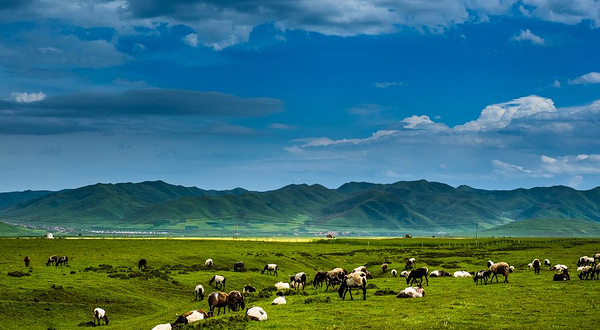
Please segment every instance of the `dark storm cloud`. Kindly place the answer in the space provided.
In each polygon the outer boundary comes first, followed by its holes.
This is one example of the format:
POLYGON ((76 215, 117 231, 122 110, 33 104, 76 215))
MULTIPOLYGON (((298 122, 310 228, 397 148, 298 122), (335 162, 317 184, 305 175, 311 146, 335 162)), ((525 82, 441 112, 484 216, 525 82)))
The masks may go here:
POLYGON ((119 116, 207 116, 230 117, 249 117, 262 116, 283 111, 283 102, 277 99, 269 98, 244 98, 229 94, 217 92, 204 92, 184 90, 149 89, 136 89, 117 94, 99 93, 83 93, 60 96, 49 97, 40 102, 30 103, 1 102, 0 108, 11 109, 14 114, 18 116, 45 117, 74 117, 89 118, 119 116))

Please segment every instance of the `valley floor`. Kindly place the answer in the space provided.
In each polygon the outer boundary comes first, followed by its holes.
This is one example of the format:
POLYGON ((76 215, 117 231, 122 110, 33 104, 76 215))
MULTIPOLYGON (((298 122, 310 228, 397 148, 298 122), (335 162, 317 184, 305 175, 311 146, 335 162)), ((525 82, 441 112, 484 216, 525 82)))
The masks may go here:
POLYGON ((106 329, 150 329, 157 324, 175 321, 176 315, 198 308, 208 309, 207 301, 194 301, 194 286, 202 284, 208 293, 217 290, 207 283, 213 275, 220 274, 227 278, 225 291, 240 290, 247 284, 257 287, 258 292, 246 298, 246 306, 262 306, 269 316, 266 322, 247 322, 243 312, 230 312, 180 329, 228 329, 391 329, 468 328, 521 329, 572 328, 597 324, 600 319, 600 280, 578 280, 576 263, 579 256, 600 253, 600 241, 596 239, 480 239, 477 247, 473 239, 347 239, 307 241, 225 240, 116 239, 6 239, 0 239, 0 329, 80 329, 91 326, 93 308, 98 307, 105 309, 111 320, 106 329), (286 305, 272 306, 271 301, 276 297, 273 284, 290 280, 286 275, 304 271, 312 279, 316 271, 342 267, 349 270, 364 264, 375 276, 368 282, 367 299, 341 300, 337 293, 309 286, 302 292, 289 292, 286 305), (488 260, 509 262, 517 271, 510 275, 508 284, 475 285, 471 278, 430 278, 423 299, 399 299, 394 295, 407 286, 404 278, 391 276, 390 269, 404 270, 404 261, 411 256, 417 259, 417 267, 427 266, 430 270, 441 269, 451 272, 458 270, 477 271, 485 268, 488 260), (543 269, 539 276, 526 267, 535 258, 567 265, 571 271, 572 281, 552 282, 553 271, 543 269), (69 255, 69 267, 44 265, 50 255, 69 255), (268 263, 278 263, 279 276, 261 274, 260 270, 268 263), (140 272, 136 269, 140 258, 147 258, 149 269, 140 272), (235 261, 244 261, 246 272, 232 272, 235 261), (210 270, 203 265, 206 258, 212 258, 216 265, 210 270), (23 267, 25 254, 32 258, 32 268, 23 267), (27 275, 17 278, 6 274, 17 271, 27 275), (380 264, 389 263, 388 272, 382 273, 380 264))

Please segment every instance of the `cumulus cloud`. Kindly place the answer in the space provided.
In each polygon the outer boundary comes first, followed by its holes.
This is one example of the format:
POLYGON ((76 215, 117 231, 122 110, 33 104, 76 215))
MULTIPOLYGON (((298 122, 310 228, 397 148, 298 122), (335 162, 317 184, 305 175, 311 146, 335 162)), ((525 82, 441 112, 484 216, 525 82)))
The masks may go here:
POLYGON ((19 103, 29 103, 41 101, 45 99, 47 95, 42 92, 35 93, 17 92, 13 92, 10 97, 9 100, 19 103))
POLYGON ((197 47, 199 46, 200 36, 194 33, 190 33, 183 38, 183 42, 188 45, 192 47, 197 47))
POLYGON ((527 41, 533 43, 531 44, 540 45, 544 45, 545 41, 542 37, 538 36, 531 32, 531 30, 527 29, 526 30, 522 30, 512 38, 512 40, 517 41, 527 41))
POLYGON ((415 115, 406 118, 401 121, 401 123, 407 124, 402 127, 406 128, 416 128, 417 126, 434 124, 434 123, 428 116, 424 115, 419 116, 415 115))
POLYGON ((531 116, 539 113, 552 112, 556 111, 553 101, 549 98, 532 95, 531 96, 523 97, 508 102, 495 104, 487 106, 481 113, 478 119, 464 124, 455 126, 454 129, 459 132, 470 131, 487 131, 501 129, 509 125, 514 119, 531 116))
POLYGON ((569 1, 555 0, 521 0, 522 4, 520 11, 526 16, 534 17, 551 22, 555 22, 572 25, 578 24, 584 21, 590 21, 594 27, 600 27, 600 2, 588 0, 573 0, 569 1))
MULTIPOLYGON (((561 0, 457 0, 420 1, 408 0, 381 0, 359 1, 315 0, 282 1, 260 0, 236 1, 194 0, 110 0, 102 1, 74 0, 66 2, 59 0, 36 0, 3 2, 5 10, 0 15, 0 20, 9 21, 42 18, 66 21, 84 27, 111 27, 123 34, 139 33, 138 26, 151 30, 158 24, 163 22, 173 25, 181 24, 191 27, 199 38, 196 43, 218 50, 240 43, 247 42, 254 28, 263 24, 273 24, 280 30, 300 30, 335 36, 379 35, 399 32, 406 26, 423 32, 440 33, 466 22, 488 23, 490 16, 503 15, 512 15, 514 6, 518 3, 522 16, 566 24, 577 24, 588 20, 595 27, 600 26, 600 1, 576 0, 566 2, 561 0)), ((527 39, 533 42, 540 39, 527 39)))
POLYGON ((401 82, 376 82, 375 85, 376 88, 380 88, 384 89, 395 86, 401 86, 404 84, 401 82))
POLYGON ((580 84, 586 85, 589 84, 600 84, 600 72, 590 72, 574 79, 568 81, 569 84, 579 85, 580 84))

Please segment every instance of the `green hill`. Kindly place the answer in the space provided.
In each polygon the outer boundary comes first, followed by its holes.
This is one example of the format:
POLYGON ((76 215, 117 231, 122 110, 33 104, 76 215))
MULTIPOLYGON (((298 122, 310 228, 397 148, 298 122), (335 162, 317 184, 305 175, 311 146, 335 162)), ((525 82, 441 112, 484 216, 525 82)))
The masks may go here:
POLYGON ((21 192, 14 192, 0 193, 0 208, 6 207, 44 196, 53 192, 49 191, 34 191, 28 190, 21 192))
POLYGON ((600 236, 600 223, 596 222, 577 219, 528 219, 520 221, 516 221, 490 229, 482 231, 482 236, 505 236, 528 237, 596 237, 600 236))
MULTIPOLYGON (((501 226, 509 222, 533 219, 578 219, 593 223, 600 220, 600 188, 582 191, 562 186, 504 191, 491 191, 462 186, 457 188, 441 183, 420 180, 381 184, 350 182, 334 190, 318 185, 289 185, 279 189, 265 192, 255 192, 242 189, 219 191, 171 185, 161 181, 136 183, 98 184, 70 190, 48 193, 0 208, 0 219, 48 227, 52 226, 85 229, 173 230, 195 235, 220 235, 239 229, 264 233, 283 234, 335 231, 353 235, 402 235, 407 232, 419 235, 438 235, 471 232, 476 222, 486 229, 501 226)), ((511 227, 519 222, 512 222, 511 227)))

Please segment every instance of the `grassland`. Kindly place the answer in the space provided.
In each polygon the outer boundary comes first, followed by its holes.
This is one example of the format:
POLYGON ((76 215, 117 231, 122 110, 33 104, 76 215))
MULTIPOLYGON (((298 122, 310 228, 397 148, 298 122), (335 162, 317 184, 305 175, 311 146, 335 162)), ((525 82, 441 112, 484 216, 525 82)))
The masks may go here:
POLYGON ((150 329, 157 324, 175 321, 175 314, 198 308, 207 308, 207 301, 194 302, 194 285, 203 284, 208 292, 215 290, 207 284, 211 276, 218 273, 227 277, 226 291, 241 290, 246 283, 256 286, 261 292, 247 298, 247 304, 264 307, 270 318, 265 322, 246 322, 240 312, 229 313, 181 329, 203 328, 208 329, 388 329, 471 328, 520 329, 575 328, 582 324, 596 324, 600 319, 600 280, 580 281, 575 275, 575 262, 579 256, 600 252, 600 241, 592 239, 480 239, 477 247, 472 239, 338 239, 331 241, 199 240, 149 239, 0 239, 0 329, 83 329, 91 325, 93 307, 106 309, 112 323, 105 329, 150 329), (343 301, 334 293, 308 287, 303 294, 288 295, 288 305, 270 306, 275 292, 266 290, 279 281, 286 281, 286 275, 301 271, 307 272, 310 280, 316 271, 340 266, 349 269, 365 264, 375 276, 370 282, 366 302, 359 299, 343 301), (509 282, 477 287, 471 279, 430 278, 424 299, 397 299, 394 294, 406 287, 404 279, 381 273, 380 264, 387 261, 391 268, 402 270, 407 257, 415 257, 419 266, 450 271, 461 270, 475 271, 485 268, 486 260, 505 261, 518 268, 510 277, 509 282), (525 266, 534 258, 548 258, 554 263, 564 263, 572 269, 573 280, 569 282, 551 282, 553 272, 545 270, 539 276, 525 266), (45 261, 50 254, 70 256, 70 267, 45 267, 45 261), (258 269, 270 262, 280 264, 279 276, 261 275, 258 269), (232 273, 233 262, 242 260, 249 271, 242 273, 232 273), (150 268, 147 272, 136 272, 137 260, 147 258, 150 268), (209 270, 202 265, 207 257, 215 260, 215 269, 209 270), (25 254, 32 257, 32 268, 25 268, 22 261, 25 254), (15 271, 20 271, 31 276, 13 277, 6 274, 15 271))

